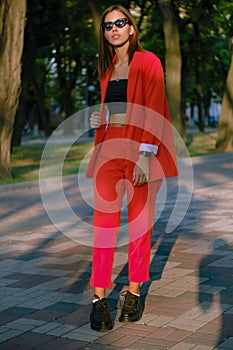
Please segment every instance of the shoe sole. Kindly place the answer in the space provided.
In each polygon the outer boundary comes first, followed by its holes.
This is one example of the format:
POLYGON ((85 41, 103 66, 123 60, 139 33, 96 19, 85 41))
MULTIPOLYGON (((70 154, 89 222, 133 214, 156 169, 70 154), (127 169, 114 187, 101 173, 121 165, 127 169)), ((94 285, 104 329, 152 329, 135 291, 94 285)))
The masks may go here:
POLYGON ((129 323, 136 322, 140 320, 142 316, 142 314, 140 314, 134 317, 130 317, 125 315, 121 315, 119 318, 119 322, 125 323, 129 323))
POLYGON ((109 331, 113 329, 113 325, 112 324, 108 325, 104 324, 99 325, 101 324, 96 324, 92 322, 90 325, 91 329, 99 332, 105 332, 109 331))

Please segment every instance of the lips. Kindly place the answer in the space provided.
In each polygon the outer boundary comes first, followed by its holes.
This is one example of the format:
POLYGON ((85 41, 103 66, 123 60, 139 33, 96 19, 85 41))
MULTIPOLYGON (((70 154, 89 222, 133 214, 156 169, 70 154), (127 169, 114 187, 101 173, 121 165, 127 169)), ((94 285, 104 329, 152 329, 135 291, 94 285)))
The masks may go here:
POLYGON ((112 35, 112 39, 115 40, 119 39, 120 37, 120 35, 116 34, 114 35, 112 35))

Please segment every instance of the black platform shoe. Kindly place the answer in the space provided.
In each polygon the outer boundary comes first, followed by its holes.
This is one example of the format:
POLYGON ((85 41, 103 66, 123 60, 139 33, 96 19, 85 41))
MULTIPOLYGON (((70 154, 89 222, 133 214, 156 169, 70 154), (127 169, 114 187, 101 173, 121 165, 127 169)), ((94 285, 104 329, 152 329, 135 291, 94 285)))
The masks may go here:
POLYGON ((139 320, 142 316, 142 308, 140 300, 140 297, 135 295, 128 291, 127 291, 119 319, 120 322, 135 322, 139 320))
POLYGON ((90 323, 91 329, 102 332, 112 330, 113 326, 108 309, 106 298, 104 298, 100 299, 96 296, 94 297, 98 298, 99 300, 93 303, 92 307, 92 311, 90 315, 90 323))

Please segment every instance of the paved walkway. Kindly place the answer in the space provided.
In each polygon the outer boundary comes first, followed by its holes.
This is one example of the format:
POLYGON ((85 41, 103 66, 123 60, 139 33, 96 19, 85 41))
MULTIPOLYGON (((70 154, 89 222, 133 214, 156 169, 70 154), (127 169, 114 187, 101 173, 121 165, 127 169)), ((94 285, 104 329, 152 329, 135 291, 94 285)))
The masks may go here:
MULTIPOLYGON (((153 231, 153 242, 151 258, 151 281, 142 286, 142 297, 145 307, 142 319, 134 324, 123 325, 118 322, 118 303, 119 293, 127 283, 127 246, 119 246, 116 250, 114 269, 114 285, 108 296, 112 316, 115 321, 114 329, 106 334, 92 331, 89 326, 90 300, 93 294, 89 284, 91 264, 91 248, 74 242, 57 229, 51 222, 43 207, 37 182, 4 186, 0 186, 1 205, 0 246, 0 350, 8 350, 71 350, 75 349, 112 350, 126 349, 159 350, 209 350, 214 349, 233 350, 233 167, 233 154, 220 154, 216 155, 193 158, 194 178, 194 191, 190 206, 182 222, 172 233, 165 233, 165 225, 173 205, 168 201, 153 231)), ((75 185, 75 177, 70 176, 63 179, 66 195, 74 210, 80 210, 80 196, 75 185)), ((86 221, 91 218, 92 213, 88 210, 84 214, 86 221)))

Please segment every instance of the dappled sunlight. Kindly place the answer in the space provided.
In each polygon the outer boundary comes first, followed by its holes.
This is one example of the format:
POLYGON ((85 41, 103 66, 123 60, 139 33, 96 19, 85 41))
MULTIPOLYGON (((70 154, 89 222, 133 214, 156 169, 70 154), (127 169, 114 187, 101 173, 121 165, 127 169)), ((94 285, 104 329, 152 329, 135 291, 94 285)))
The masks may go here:
MULTIPOLYGON (((168 332, 174 344, 181 342, 173 337, 181 333, 185 342, 196 345, 201 333, 206 340, 211 335, 210 343, 214 345, 233 336, 229 324, 232 324, 232 249, 233 245, 232 228, 232 196, 233 190, 231 153, 192 158, 194 173, 194 191, 190 206, 182 221, 172 233, 164 232, 174 204, 173 200, 176 195, 176 183, 173 178, 168 185, 169 196, 160 216, 153 229, 150 272, 151 280, 143 284, 141 289, 142 297, 145 307, 142 319, 136 326, 142 328, 154 336, 153 341, 169 341, 164 338, 160 338, 159 331, 168 332)), ((0 290, 0 297, 5 300, 0 309, 0 316, 4 317, 8 312, 15 312, 15 322, 6 321, 2 327, 15 327, 15 323, 24 320, 36 331, 24 333, 30 335, 40 331, 42 317, 45 328, 53 323, 60 330, 72 326, 75 330, 74 339, 79 342, 84 328, 90 336, 89 324, 90 304, 93 291, 89 284, 91 269, 91 247, 81 245, 68 238, 51 223, 43 207, 40 196, 38 182, 30 182, 2 188, 1 197, 2 209, 0 244, 0 270, 2 274, 0 290)), ((127 283, 127 245, 117 247, 113 270, 113 289, 108 297, 117 326, 117 302, 120 293, 127 283)), ((92 220, 92 211, 83 203, 77 184, 77 177, 73 175, 62 178, 65 197, 72 209, 86 220, 92 220)), ((87 182, 83 188, 87 193, 91 188, 87 182)), ((45 329, 43 335, 50 336, 51 329, 45 329)), ((49 190, 52 196, 56 189, 51 186, 49 190)), ((62 211, 57 202, 58 215, 62 211)), ((114 331, 110 337, 114 341, 114 331)), ((65 338, 60 336, 59 341, 65 338)))

